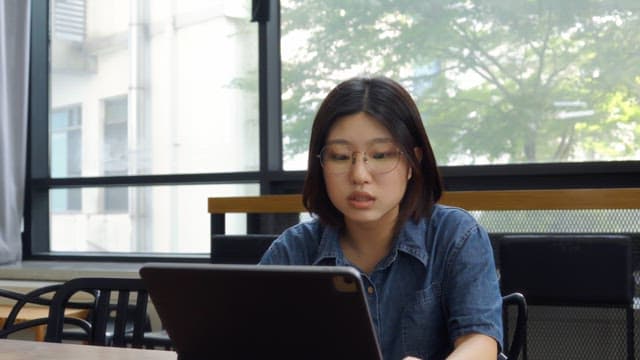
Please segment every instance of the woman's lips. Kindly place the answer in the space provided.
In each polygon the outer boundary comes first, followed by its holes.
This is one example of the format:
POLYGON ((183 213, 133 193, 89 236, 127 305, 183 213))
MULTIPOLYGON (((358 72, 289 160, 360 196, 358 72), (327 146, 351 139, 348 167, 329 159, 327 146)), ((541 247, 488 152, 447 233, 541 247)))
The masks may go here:
POLYGON ((371 207, 375 201, 375 197, 368 193, 364 192, 355 192, 350 194, 348 198, 349 203, 355 208, 360 209, 366 209, 371 207))

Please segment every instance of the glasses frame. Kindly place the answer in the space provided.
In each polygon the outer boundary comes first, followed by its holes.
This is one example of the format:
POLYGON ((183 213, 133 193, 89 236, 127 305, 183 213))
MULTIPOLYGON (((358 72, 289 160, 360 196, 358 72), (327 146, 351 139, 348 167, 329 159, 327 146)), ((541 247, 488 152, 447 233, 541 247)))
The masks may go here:
POLYGON ((369 156, 366 151, 352 151, 350 156, 351 160, 350 166, 343 171, 328 171, 324 163, 323 158, 323 154, 328 147, 332 146, 331 144, 323 146, 318 154, 314 155, 318 159, 322 168, 330 174, 337 175, 348 173, 356 162, 357 161, 356 154, 361 154, 364 165, 368 172, 374 175, 380 175, 385 174, 391 172, 396 169, 401 159, 405 154, 400 147, 393 143, 393 145, 397 152, 397 159, 395 164, 389 170, 378 172, 374 171, 370 168, 368 164, 369 156))

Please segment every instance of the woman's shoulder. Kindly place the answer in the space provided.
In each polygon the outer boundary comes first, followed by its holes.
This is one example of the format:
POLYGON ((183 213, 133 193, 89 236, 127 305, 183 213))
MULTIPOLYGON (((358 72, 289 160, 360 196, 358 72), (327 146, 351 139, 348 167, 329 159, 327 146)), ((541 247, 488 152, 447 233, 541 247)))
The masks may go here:
POLYGON ((466 224, 470 226, 477 226, 477 221, 467 210, 457 207, 439 204, 435 204, 432 211, 430 221, 433 224, 460 226, 466 224))
POLYGON ((271 245, 261 260, 261 264, 298 264, 296 265, 310 264, 315 257, 322 235, 324 227, 319 221, 314 219, 297 224, 286 229, 271 245))
POLYGON ((318 240, 322 235, 323 229, 324 227, 318 220, 314 219, 299 223, 288 228, 284 231, 282 233, 276 240, 280 242, 292 243, 296 243, 305 242, 313 240, 318 240))
POLYGON ((471 238, 488 238, 486 231, 477 221, 472 214, 462 208, 438 204, 435 204, 430 217, 428 220, 428 238, 440 245, 446 247, 451 246, 458 247, 465 243, 471 238))

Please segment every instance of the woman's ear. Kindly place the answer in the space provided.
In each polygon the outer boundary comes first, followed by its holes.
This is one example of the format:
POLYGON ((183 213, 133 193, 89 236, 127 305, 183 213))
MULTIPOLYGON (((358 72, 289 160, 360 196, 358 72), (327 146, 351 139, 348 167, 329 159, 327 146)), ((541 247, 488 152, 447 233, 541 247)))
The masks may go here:
POLYGON ((422 159, 423 155, 422 149, 419 147, 414 147, 414 153, 418 161, 418 163, 420 163, 422 159))
MULTIPOLYGON (((417 162, 419 163, 421 162, 423 153, 422 154, 422 149, 418 147, 414 147, 413 149, 415 157, 417 158, 417 162)), ((410 166, 407 177, 407 180, 409 180, 412 178, 412 174, 413 170, 410 166)))

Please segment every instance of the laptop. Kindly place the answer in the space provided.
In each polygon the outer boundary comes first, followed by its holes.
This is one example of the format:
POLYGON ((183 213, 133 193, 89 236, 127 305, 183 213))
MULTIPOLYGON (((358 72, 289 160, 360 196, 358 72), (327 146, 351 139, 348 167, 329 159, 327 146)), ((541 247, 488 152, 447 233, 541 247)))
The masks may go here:
POLYGON ((347 267, 293 266, 210 264, 163 264, 145 264, 140 270, 141 277, 148 287, 149 294, 165 329, 172 340, 180 360, 217 359, 382 359, 359 273, 355 269, 347 267))

